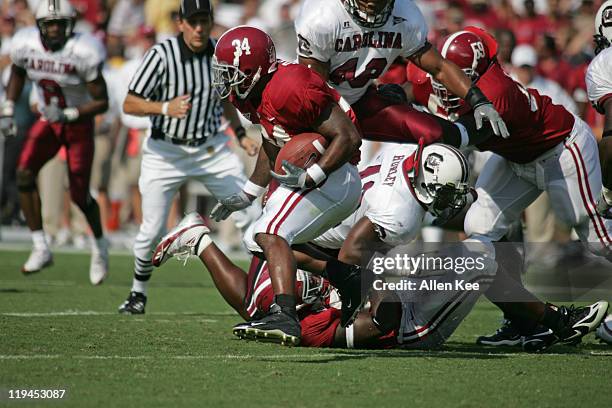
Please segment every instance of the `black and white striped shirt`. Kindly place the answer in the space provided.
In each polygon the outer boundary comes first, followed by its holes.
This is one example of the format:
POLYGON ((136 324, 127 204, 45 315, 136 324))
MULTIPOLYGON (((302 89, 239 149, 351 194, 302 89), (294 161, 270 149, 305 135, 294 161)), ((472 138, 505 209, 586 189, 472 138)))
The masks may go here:
POLYGON ((161 115, 151 116, 152 128, 152 134, 161 133, 167 137, 180 140, 199 140, 214 136, 218 131, 223 111, 220 100, 216 94, 212 85, 211 59, 214 51, 215 42, 211 39, 205 51, 201 53, 195 53, 188 48, 181 34, 154 45, 144 56, 140 67, 133 77, 129 86, 130 93, 148 100, 164 102, 185 94, 191 95, 191 103, 192 107, 185 119, 179 119, 161 115))

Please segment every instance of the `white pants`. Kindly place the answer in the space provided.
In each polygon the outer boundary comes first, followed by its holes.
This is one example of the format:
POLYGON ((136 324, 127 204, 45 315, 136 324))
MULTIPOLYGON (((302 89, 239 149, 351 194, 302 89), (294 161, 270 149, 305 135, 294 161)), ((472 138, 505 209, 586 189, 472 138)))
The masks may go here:
POLYGON ((487 255, 487 245, 483 246, 479 242, 467 243, 468 239, 463 247, 455 245, 447 249, 443 249, 438 255, 443 256, 447 255, 457 259, 458 255, 473 258, 480 258, 483 268, 467 269, 464 273, 460 274, 450 271, 420 273, 416 276, 403 279, 415 282, 416 288, 420 288, 423 281, 431 282, 432 278, 438 283, 451 285, 453 290, 434 290, 413 292, 404 290, 396 292, 402 304, 402 318, 397 339, 399 344, 405 348, 431 349, 439 347, 450 337, 472 309, 478 299, 489 287, 493 281, 497 270, 497 263, 487 255), (479 284, 478 290, 467 290, 466 283, 479 284), (460 287, 457 282, 462 282, 460 287))
MULTIPOLYGON (((179 188, 190 179, 200 180, 216 199, 221 199, 233 194, 240 192, 247 179, 244 173, 244 167, 238 156, 229 149, 226 136, 218 135, 204 145, 195 147, 175 145, 165 141, 148 138, 144 141, 139 187, 142 197, 142 211, 143 219, 134 246, 134 255, 139 259, 147 261, 151 259, 153 250, 159 239, 165 232, 166 222, 172 201, 179 188)), ((256 203, 245 210, 232 213, 232 217, 237 227, 244 231, 260 213, 260 206, 256 203)))
POLYGON ((478 198, 468 211, 465 221, 465 232, 472 238, 484 241, 497 241, 505 235, 510 224, 521 216, 522 211, 544 191, 548 192, 553 210, 561 222, 575 229, 580 238, 593 253, 612 259, 612 220, 603 219, 596 211, 596 202, 602 187, 602 180, 597 143, 588 125, 577 117, 572 132, 567 139, 532 162, 524 164, 510 162, 498 156, 493 156, 486 164, 476 184, 478 198))
POLYGON ((314 189, 306 190, 289 189, 283 186, 278 187, 269 198, 259 219, 251 225, 245 234, 244 242, 248 250, 252 252, 263 252, 255 240, 257 233, 265 233, 279 236, 285 239, 289 245, 309 242, 350 215, 358 206, 361 190, 361 182, 356 166, 347 163, 330 175, 322 186, 314 189))

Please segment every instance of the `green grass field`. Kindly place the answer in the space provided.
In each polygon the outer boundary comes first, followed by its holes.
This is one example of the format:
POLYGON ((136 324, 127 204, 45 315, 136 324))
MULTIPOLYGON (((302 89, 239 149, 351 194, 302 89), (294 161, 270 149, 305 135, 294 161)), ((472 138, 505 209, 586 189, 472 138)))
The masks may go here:
POLYGON ((230 327, 241 320, 218 295, 204 267, 192 260, 185 266, 173 261, 154 273, 145 317, 119 316, 115 310, 128 294, 132 272, 132 257, 112 256, 111 277, 100 287, 92 287, 88 281, 88 254, 56 254, 54 266, 35 276, 23 277, 19 271, 27 252, 0 251, 0 406, 24 406, 124 407, 131 406, 157 407, 201 406, 255 407, 260 406, 307 407, 466 406, 611 407, 610 376, 612 372, 612 349, 597 343, 591 334, 580 347, 556 347, 546 355, 527 355, 516 349, 482 349, 474 345, 475 336, 496 329, 500 316, 492 305, 482 300, 441 352, 395 351, 373 351, 285 348, 271 344, 243 342, 233 337, 230 327), (66 396, 61 402, 39 401, 32 403, 7 399, 7 389, 66 389, 66 396))

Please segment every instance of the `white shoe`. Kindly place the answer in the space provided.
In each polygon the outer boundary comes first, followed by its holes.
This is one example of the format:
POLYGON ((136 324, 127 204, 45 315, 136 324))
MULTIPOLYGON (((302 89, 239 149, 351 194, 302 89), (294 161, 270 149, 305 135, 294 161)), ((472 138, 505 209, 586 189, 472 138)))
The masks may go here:
POLYGON ((108 274, 109 255, 108 252, 109 243, 104 237, 100 241, 99 245, 93 244, 91 258, 89 275, 90 277, 90 281, 93 285, 97 285, 101 284, 108 274))
POLYGON ((607 344, 612 345, 612 314, 606 317, 606 318, 596 330, 596 337, 607 344))
POLYGON ((22 273, 27 275, 38 272, 43 268, 51 266, 53 263, 53 258, 52 254, 48 248, 33 248, 31 253, 28 259, 22 267, 22 273))
POLYGON ((197 247, 202 239, 210 239, 207 234, 211 231, 206 226, 201 216, 197 212, 192 212, 184 217, 178 225, 163 237, 155 249, 152 262, 154 266, 158 267, 174 256, 180 259, 186 259, 192 255, 196 255, 197 247))

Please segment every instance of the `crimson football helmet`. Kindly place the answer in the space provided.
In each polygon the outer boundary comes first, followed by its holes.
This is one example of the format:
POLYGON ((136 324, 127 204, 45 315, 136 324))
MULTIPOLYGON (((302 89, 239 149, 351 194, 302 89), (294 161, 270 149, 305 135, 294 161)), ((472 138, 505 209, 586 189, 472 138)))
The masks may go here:
POLYGON ((72 34, 76 17, 76 13, 74 9, 71 5, 68 0, 41 0, 35 14, 36 21, 43 43, 49 48, 54 51, 61 49, 72 34), (49 27, 52 24, 59 24, 60 30, 57 32, 50 32, 49 27))
POLYGON ((216 45, 212 63, 213 73, 213 85, 221 98, 227 98, 232 92, 240 99, 246 99, 261 77, 277 70, 277 63, 275 47, 271 38, 264 32, 254 27, 246 26, 239 26, 225 32, 219 39, 216 45))
MULTIPOLYGON (((487 70, 491 62, 490 51, 485 41, 479 36, 473 32, 469 31, 459 31, 447 37, 444 41, 441 52, 442 57, 456 64, 474 82, 487 70)), ((434 92, 446 110, 450 112, 461 107, 461 98, 448 92, 444 85, 432 79, 432 87, 434 92)))
POLYGON ((361 26, 371 28, 377 28, 383 26, 387 21, 393 10, 395 0, 342 0, 345 7, 354 20, 361 26))

